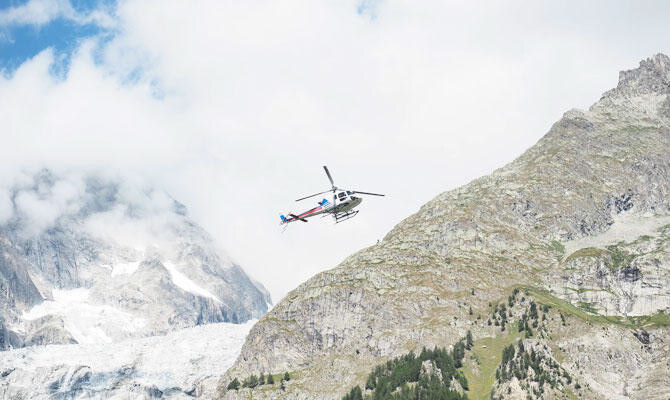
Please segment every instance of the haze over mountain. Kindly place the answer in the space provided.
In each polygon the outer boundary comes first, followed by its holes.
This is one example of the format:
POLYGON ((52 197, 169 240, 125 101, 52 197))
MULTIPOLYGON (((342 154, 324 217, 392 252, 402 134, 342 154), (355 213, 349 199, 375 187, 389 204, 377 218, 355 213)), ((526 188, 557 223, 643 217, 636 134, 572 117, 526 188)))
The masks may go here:
POLYGON ((2 329, 0 340, 3 349, 40 344, 65 343, 108 343, 127 338, 163 334, 177 329, 216 322, 241 323, 264 315, 270 302, 269 294, 260 284, 252 281, 238 265, 227 256, 205 231, 188 218, 186 207, 163 192, 113 175, 96 172, 57 174, 44 168, 34 173, 19 175, 2 195, 8 205, 0 222, 0 282, 5 294, 0 302, 2 329))
POLYGON ((392 229, 380 243, 353 254, 334 269, 316 275, 291 292, 253 327, 235 364, 221 382, 220 393, 225 398, 338 399, 356 385, 366 388, 365 378, 375 365, 421 347, 452 346, 470 330, 476 341, 466 357, 464 372, 470 383, 469 398, 563 398, 571 396, 608 399, 664 399, 670 397, 670 316, 670 57, 660 54, 642 61, 637 69, 620 72, 618 87, 608 91, 587 110, 568 110, 539 142, 509 164, 462 187, 440 194, 392 229), (226 386, 235 376, 242 380, 253 374, 287 371, 295 375, 283 391, 276 385, 226 391, 226 386), (536 371, 506 378, 504 362, 523 363, 519 339, 530 350, 536 371), (503 347, 511 343, 511 358, 501 354, 503 347))

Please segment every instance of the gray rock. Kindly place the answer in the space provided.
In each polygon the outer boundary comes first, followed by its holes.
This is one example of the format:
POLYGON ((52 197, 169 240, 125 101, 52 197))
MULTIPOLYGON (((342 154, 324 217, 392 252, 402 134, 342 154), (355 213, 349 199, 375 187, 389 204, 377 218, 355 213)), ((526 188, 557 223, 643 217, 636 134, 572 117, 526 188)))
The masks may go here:
POLYGON ((175 329, 216 322, 240 323, 263 316, 271 300, 267 291, 247 276, 244 271, 227 256, 204 230, 188 218, 186 208, 163 192, 133 185, 118 178, 111 178, 93 173, 81 175, 40 170, 27 179, 19 180, 10 190, 15 214, 0 229, 0 317, 4 317, 0 338, 0 348, 39 344, 108 341, 166 333, 175 329))
MULTIPOLYGON (((670 213, 670 119, 667 113, 670 89, 670 63, 667 56, 660 54, 641 62, 639 68, 621 73, 618 87, 609 91, 587 111, 568 110, 540 141, 511 163, 460 188, 440 194, 392 229, 380 243, 353 254, 332 270, 317 274, 290 293, 253 327, 235 365, 221 382, 221 393, 226 399, 241 398, 247 394, 222 389, 230 377, 262 372, 300 371, 301 381, 288 387, 284 398, 337 399, 377 363, 422 346, 451 345, 477 324, 466 311, 486 313, 488 302, 503 300, 515 285, 526 285, 548 290, 590 313, 600 312, 615 316, 650 315, 668 307, 670 299, 668 276, 670 264, 665 233, 657 231, 670 213), (630 260, 607 246, 616 246, 622 240, 631 243, 646 234, 655 237, 647 252, 630 260), (572 253, 584 248, 591 239, 604 256, 581 262, 572 253), (469 296, 472 288, 478 295, 469 296)), ((596 358, 600 346, 613 345, 603 332, 574 332, 575 338, 591 344, 585 348, 571 348, 566 356, 596 358)), ((596 370, 578 372, 592 381, 595 397, 611 398, 621 396, 621 388, 606 390, 609 376, 595 361, 588 365, 596 370)), ((638 374, 666 383, 670 374, 662 364, 650 362, 638 374)), ((626 387, 627 397, 648 398, 640 387, 626 387)), ((642 357, 644 350, 632 347, 623 360, 642 357)), ((487 327, 477 329, 478 335, 486 335, 487 327)), ((653 334, 668 335, 666 327, 653 334)))

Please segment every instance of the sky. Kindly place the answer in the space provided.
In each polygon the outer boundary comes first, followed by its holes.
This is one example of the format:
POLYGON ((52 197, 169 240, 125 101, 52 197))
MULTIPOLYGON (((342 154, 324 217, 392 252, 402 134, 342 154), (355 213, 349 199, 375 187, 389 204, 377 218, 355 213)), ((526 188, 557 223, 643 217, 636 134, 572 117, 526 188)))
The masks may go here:
POLYGON ((0 0, 0 219, 7 206, 1 190, 23 170, 45 167, 60 170, 106 169, 140 180, 167 192, 188 207, 191 218, 204 227, 249 274, 270 289, 274 302, 316 273, 334 267, 347 256, 380 240, 390 229, 441 192, 453 189, 508 163, 540 139, 567 109, 586 108, 617 83, 619 70, 635 68, 640 61, 659 52, 670 53, 670 3, 663 1, 510 1, 504 2, 359 0, 321 1, 256 0, 245 1, 207 0, 0 0), (311 208, 319 198, 296 203, 294 199, 330 188, 321 166, 328 165, 338 187, 388 194, 385 198, 365 197, 357 218, 335 225, 330 219, 315 219, 306 224, 294 224, 281 231, 279 215, 311 208))

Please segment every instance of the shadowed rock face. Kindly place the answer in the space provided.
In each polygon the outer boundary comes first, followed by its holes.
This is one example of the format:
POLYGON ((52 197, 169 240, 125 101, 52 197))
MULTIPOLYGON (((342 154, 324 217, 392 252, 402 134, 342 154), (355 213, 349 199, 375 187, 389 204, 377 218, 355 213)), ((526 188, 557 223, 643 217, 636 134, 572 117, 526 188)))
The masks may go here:
POLYGON ((0 227, 0 316, 3 320, 0 331, 0 348, 37 344, 109 341, 164 333, 180 328, 216 322, 244 322, 264 314, 270 301, 267 291, 255 282, 218 247, 207 233, 187 217, 185 207, 162 192, 95 175, 70 175, 43 170, 17 181, 10 192, 15 214, 0 227))
MULTIPOLYGON (((609 91, 587 111, 569 110, 534 147, 506 166, 457 189, 442 193, 395 227, 382 242, 348 257, 337 268, 318 274, 293 291, 254 326, 229 377, 262 372, 299 371, 305 382, 290 388, 286 398, 339 398, 351 384, 359 384, 362 375, 377 362, 425 346, 452 344, 469 329, 478 332, 468 315, 468 307, 485 314, 489 302, 503 299, 514 285, 524 284, 547 290, 553 295, 594 312, 616 316, 649 315, 670 306, 670 199, 670 96, 670 59, 661 53, 640 63, 639 68, 621 73, 618 87, 609 91), (641 236, 651 238, 642 244, 641 236)), ((616 397, 618 392, 608 392, 599 385, 603 397, 616 397)), ((648 376, 656 375, 661 365, 652 364, 648 376)), ((239 393, 222 391, 226 398, 235 398, 239 393)), ((585 337, 592 352, 599 348, 585 337)), ((634 357, 634 346, 625 357, 634 357)), ((593 371, 594 382, 602 376, 593 371)), ((574 332, 576 339, 585 332, 574 332)))
POLYGON ((28 308, 42 301, 42 297, 28 274, 28 269, 27 264, 16 255, 8 240, 0 235, 0 293, 3 293, 0 297, 0 351, 12 347, 20 347, 23 343, 19 335, 6 327, 3 316, 12 312, 12 310, 28 308))

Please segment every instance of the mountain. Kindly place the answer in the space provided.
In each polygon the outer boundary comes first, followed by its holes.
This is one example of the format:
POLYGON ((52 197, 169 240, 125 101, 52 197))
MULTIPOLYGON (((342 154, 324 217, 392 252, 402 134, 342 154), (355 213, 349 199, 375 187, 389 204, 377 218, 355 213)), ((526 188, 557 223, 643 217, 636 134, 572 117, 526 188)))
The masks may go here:
POLYGON ((3 295, 0 300, 0 345, 3 349, 34 345, 78 343, 110 343, 125 339, 165 334, 177 329, 218 322, 240 323, 258 318, 266 312, 270 299, 268 292, 259 284, 250 279, 242 269, 221 250, 204 230, 188 218, 186 207, 163 192, 146 186, 135 180, 102 173, 55 172, 45 169, 15 177, 3 194, 10 205, 10 215, 0 221, 0 285, 3 295))
POLYGON ((641 62, 637 69, 621 72, 618 84, 587 110, 568 110, 539 142, 509 164, 462 187, 441 194, 393 228, 380 243, 353 254, 334 269, 316 275, 291 292, 253 327, 235 364, 221 380, 219 390, 223 398, 339 399, 359 384, 365 395, 366 378, 378 363, 383 373, 386 360, 427 347, 453 346, 470 331, 475 341, 465 356, 463 371, 469 383, 468 398, 530 398, 665 399, 670 397, 670 316, 670 59, 662 53, 641 62), (276 374, 288 370, 293 378, 281 390, 278 384, 227 391, 227 382, 263 372, 276 374))

